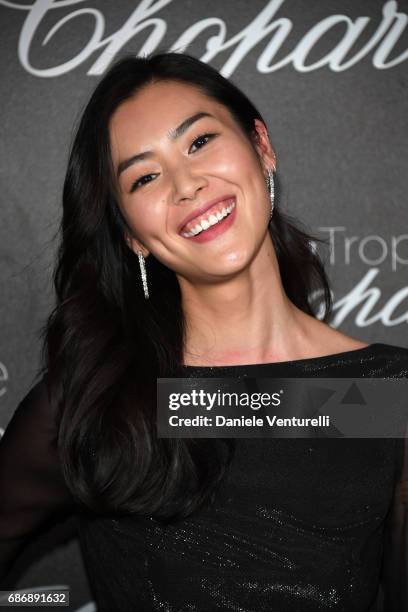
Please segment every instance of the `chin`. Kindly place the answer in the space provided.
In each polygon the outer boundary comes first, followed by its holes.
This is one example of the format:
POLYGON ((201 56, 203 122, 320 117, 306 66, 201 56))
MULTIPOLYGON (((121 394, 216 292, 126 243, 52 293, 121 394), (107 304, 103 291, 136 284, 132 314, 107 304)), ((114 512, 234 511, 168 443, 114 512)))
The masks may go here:
POLYGON ((240 250, 231 250, 224 253, 217 253, 215 269, 214 272, 218 275, 222 276, 226 274, 235 274, 240 272, 250 265, 251 258, 248 252, 240 250))

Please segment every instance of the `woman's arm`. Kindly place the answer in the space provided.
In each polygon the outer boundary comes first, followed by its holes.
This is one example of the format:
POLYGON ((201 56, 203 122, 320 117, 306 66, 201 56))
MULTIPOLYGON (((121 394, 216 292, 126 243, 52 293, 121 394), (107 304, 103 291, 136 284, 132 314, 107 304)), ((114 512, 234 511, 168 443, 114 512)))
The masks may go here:
POLYGON ((60 515, 74 510, 74 500, 64 482, 60 468, 56 443, 56 427, 48 399, 45 375, 29 392, 19 404, 12 417, 0 442, 0 582, 6 576, 17 556, 40 528, 60 515))
POLYGON ((392 504, 387 518, 385 530, 384 555, 382 577, 382 584, 384 592, 384 612, 404 612, 408 610, 408 436, 404 439, 397 440, 399 448, 398 455, 397 475, 392 504))

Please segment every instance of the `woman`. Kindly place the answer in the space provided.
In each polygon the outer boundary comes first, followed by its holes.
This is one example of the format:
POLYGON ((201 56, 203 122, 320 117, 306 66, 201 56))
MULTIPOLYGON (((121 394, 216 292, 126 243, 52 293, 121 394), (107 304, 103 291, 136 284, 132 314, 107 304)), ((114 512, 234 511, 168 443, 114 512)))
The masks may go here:
POLYGON ((404 516, 401 480, 402 440, 162 439, 155 435, 157 377, 208 377, 407 376, 408 349, 378 343, 369 345, 328 327, 332 299, 324 269, 308 235, 278 210, 274 195, 275 154, 262 116, 242 92, 207 65, 185 54, 161 53, 145 58, 126 58, 116 63, 98 84, 82 116, 71 151, 63 194, 62 236, 55 276, 57 304, 44 329, 44 366, 41 379, 20 404, 0 444, 1 494, 8 492, 0 519, 4 573, 30 533, 65 510, 76 512, 83 556, 99 610, 252 610, 378 610, 384 595, 386 610, 403 610, 406 594, 402 569, 404 516), (326 317, 319 321, 312 293, 323 295, 326 317), (31 486, 29 501, 22 499, 22 473, 31 486), (31 435, 32 427, 40 422, 42 435, 31 435))

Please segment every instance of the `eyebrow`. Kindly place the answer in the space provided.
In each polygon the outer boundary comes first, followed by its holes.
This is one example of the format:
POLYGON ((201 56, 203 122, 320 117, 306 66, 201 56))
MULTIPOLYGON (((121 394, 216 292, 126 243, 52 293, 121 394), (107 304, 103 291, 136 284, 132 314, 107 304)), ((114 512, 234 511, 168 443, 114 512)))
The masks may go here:
MULTIPOLYGON (((208 112, 198 112, 184 120, 179 126, 169 131, 168 134, 169 139, 174 141, 187 131, 195 122, 205 117, 209 117, 216 118, 208 112)), ((118 176, 129 167, 135 163, 153 157, 153 151, 146 151, 141 153, 134 155, 129 158, 124 160, 119 163, 117 171, 117 176, 118 176)))

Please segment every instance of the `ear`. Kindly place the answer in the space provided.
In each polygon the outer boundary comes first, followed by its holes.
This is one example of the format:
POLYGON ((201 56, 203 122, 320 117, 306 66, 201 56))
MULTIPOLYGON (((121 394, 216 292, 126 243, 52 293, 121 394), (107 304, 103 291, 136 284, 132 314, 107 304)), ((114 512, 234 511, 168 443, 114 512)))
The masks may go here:
POLYGON ((267 130, 263 122, 256 118, 254 121, 254 143, 264 169, 265 175, 269 167, 274 173, 276 170, 276 156, 271 144, 267 130))
POLYGON ((145 247, 135 238, 126 233, 124 237, 126 242, 126 243, 131 250, 137 255, 139 251, 142 251, 143 257, 147 258, 149 254, 149 250, 145 247))

